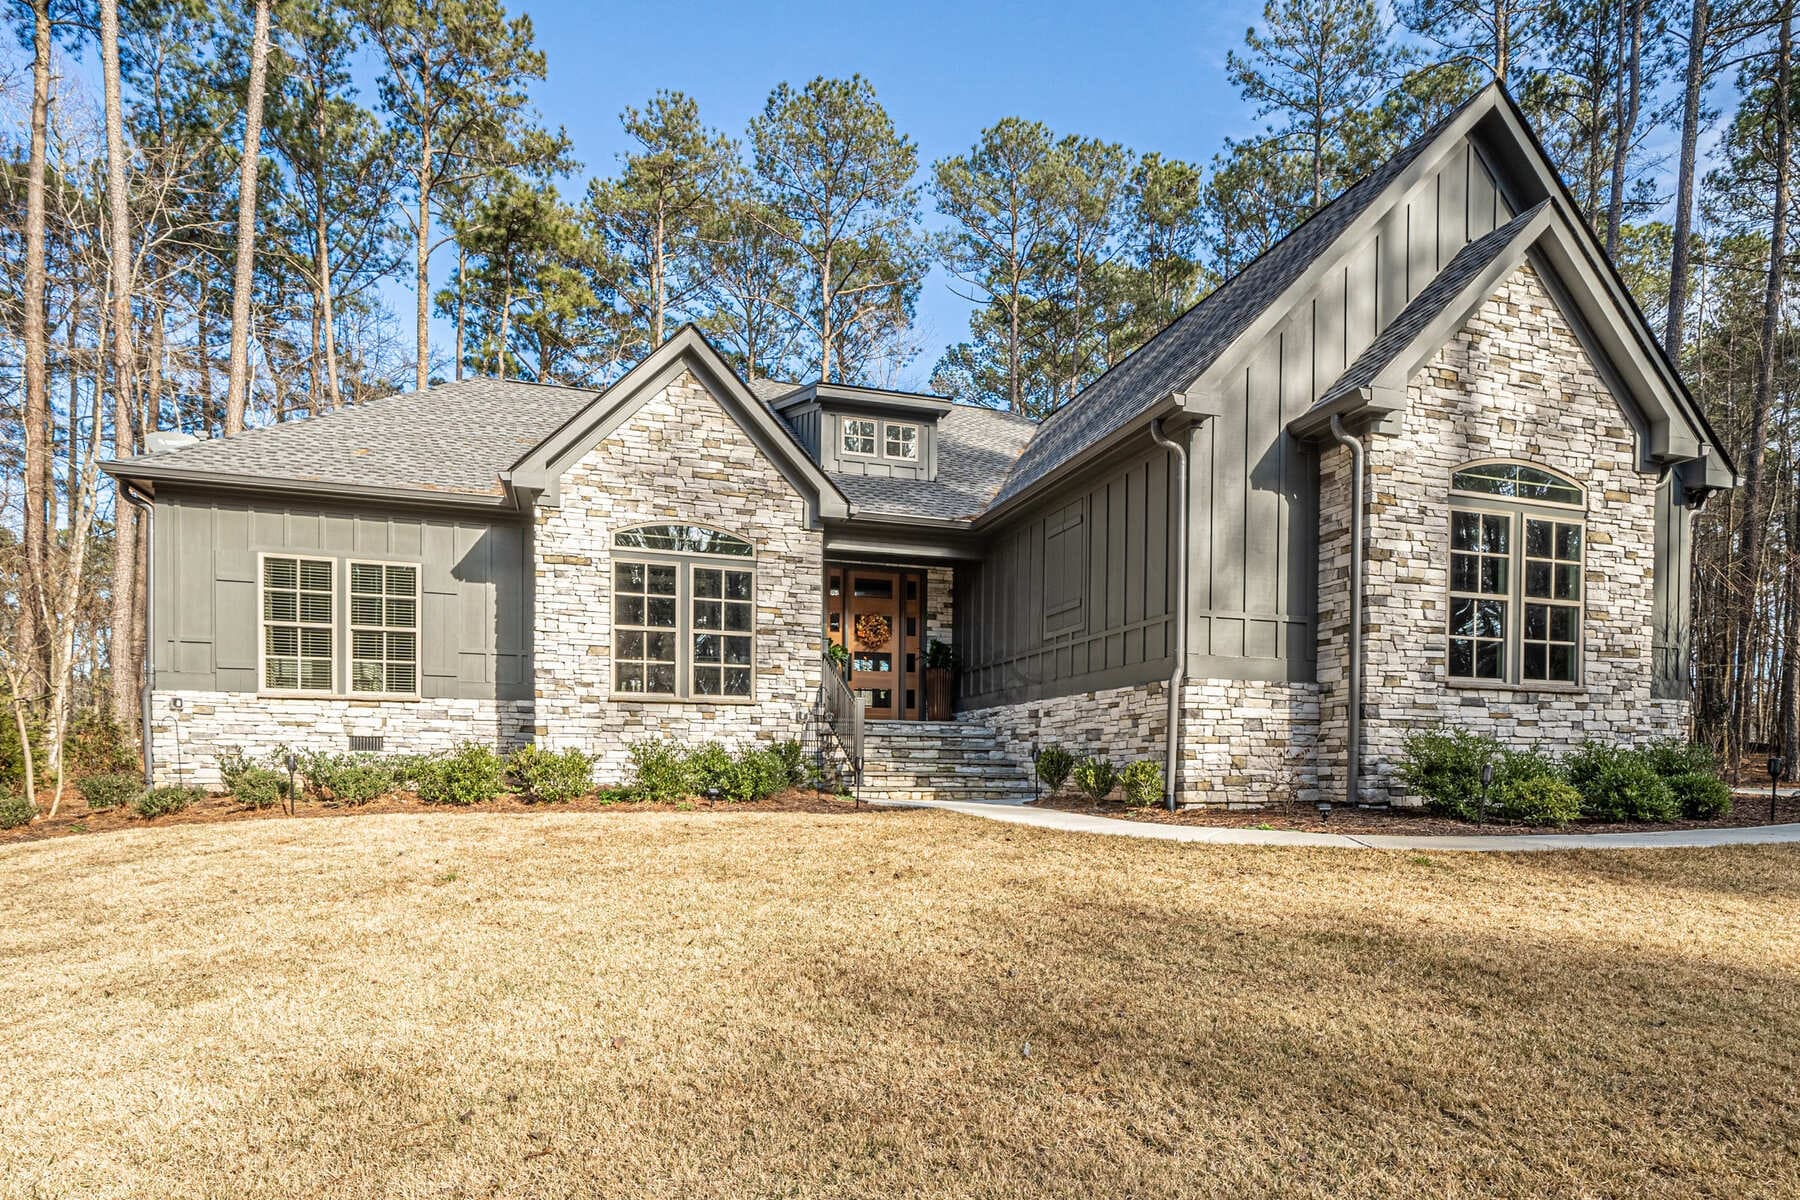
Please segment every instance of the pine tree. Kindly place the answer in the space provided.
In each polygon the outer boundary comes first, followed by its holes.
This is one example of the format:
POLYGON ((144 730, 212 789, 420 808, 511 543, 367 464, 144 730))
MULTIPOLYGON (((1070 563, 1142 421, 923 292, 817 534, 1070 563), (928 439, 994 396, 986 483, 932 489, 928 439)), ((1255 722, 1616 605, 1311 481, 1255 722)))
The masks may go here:
POLYGON ((866 80, 854 75, 848 80, 817 78, 798 91, 784 82, 771 93, 761 114, 749 123, 757 177, 769 218, 763 228, 807 266, 805 284, 796 289, 791 313, 806 331, 821 380, 855 379, 862 365, 880 359, 880 344, 908 324, 927 265, 919 222, 916 145, 897 131, 866 80))

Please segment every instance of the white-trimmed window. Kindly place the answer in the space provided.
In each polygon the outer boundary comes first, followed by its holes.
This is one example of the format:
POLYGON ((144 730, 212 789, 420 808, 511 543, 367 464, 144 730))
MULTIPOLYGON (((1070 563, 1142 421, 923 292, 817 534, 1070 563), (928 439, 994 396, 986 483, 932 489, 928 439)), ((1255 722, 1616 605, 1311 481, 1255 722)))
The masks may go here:
POLYGON ((1526 686, 1545 684, 1569 686, 1580 683, 1585 494, 1577 483, 1527 463, 1492 462, 1472 464, 1452 474, 1451 489, 1447 671, 1451 679, 1526 686))
POLYGON ((917 424, 907 423, 887 422, 884 426, 884 454, 887 458, 916 462, 919 457, 919 444, 920 428, 917 424))
POLYGON ((350 688, 352 693, 410 697, 419 693, 419 567, 415 564, 353 561, 348 564, 349 596, 350 688))
POLYGON ((755 641, 755 575, 753 546, 741 537, 698 526, 667 523, 618 531, 613 538, 613 695, 661 699, 710 698, 746 701, 754 699, 755 641))
POLYGON ((877 452, 877 421, 871 418, 856 418, 846 417, 841 420, 841 449, 844 454, 863 456, 875 456, 877 452))
POLYGON ((264 554, 260 573, 262 629, 261 679, 263 690, 273 692, 332 693, 335 685, 335 565, 334 560, 264 554))

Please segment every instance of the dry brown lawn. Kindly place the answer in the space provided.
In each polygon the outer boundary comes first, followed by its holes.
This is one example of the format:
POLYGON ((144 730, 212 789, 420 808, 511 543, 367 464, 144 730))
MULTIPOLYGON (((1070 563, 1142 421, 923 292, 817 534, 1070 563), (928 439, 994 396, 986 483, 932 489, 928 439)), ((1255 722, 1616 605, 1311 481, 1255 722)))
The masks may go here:
POLYGON ((1800 1191, 1800 853, 1791 848, 1492 856, 1189 846, 1018 829, 935 812, 865 814, 373 816, 139 829, 0 849, 0 1195, 85 1197, 896 1196, 1793 1197, 1800 1191))

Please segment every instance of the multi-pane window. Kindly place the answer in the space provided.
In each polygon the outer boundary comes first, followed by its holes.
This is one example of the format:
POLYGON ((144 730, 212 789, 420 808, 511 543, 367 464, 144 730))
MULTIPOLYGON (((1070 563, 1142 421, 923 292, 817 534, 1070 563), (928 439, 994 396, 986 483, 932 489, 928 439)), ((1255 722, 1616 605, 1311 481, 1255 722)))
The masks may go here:
POLYGON ((349 563, 350 687, 351 692, 407 696, 419 693, 419 570, 417 565, 353 562, 349 563))
POLYGON ((1451 676, 1503 680, 1506 666, 1506 636, 1510 591, 1511 519, 1509 515, 1457 511, 1452 513, 1449 659, 1451 676))
POLYGON ((754 694, 755 577, 752 545, 740 537, 696 526, 656 525, 620 531, 614 535, 613 591, 614 695, 665 698, 714 697, 749 700, 754 694))
POLYGON ((889 422, 884 425, 884 453, 886 457, 900 460, 915 461, 919 458, 919 426, 915 424, 889 422))
POLYGON ((1546 470, 1521 464, 1491 463, 1467 467, 1453 474, 1449 572, 1448 673, 1453 678, 1519 684, 1547 683, 1576 684, 1580 679, 1584 536, 1581 513, 1584 492, 1575 484, 1546 470))
POLYGON ((334 563, 330 560, 268 555, 261 562, 263 649, 262 674, 265 691, 331 692, 334 688, 334 563))
POLYGON ((1523 679, 1572 683, 1577 682, 1577 650, 1581 611, 1583 530, 1581 524, 1525 518, 1522 653, 1523 679))
POLYGON ((668 696, 677 694, 677 652, 679 644, 678 567, 670 563, 616 561, 614 565, 614 690, 623 693, 668 696))
POLYGON ((844 453, 855 455, 874 456, 877 452, 877 420, 863 418, 844 418, 841 427, 841 448, 844 453))
POLYGON ((692 570, 692 689, 695 695, 745 697, 751 694, 753 610, 753 572, 695 565, 692 570))

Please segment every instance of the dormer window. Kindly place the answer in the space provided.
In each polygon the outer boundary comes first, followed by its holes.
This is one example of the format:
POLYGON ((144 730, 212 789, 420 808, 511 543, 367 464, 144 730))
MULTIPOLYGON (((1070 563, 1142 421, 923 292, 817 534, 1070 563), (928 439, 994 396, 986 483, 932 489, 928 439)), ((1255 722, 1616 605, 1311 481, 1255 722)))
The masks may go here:
POLYGON ((911 423, 887 422, 885 426, 884 454, 887 458, 916 462, 919 457, 919 426, 911 423))
POLYGON ((842 453, 873 457, 877 452, 877 423, 874 419, 856 418, 845 418, 842 423, 842 453))

